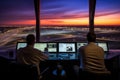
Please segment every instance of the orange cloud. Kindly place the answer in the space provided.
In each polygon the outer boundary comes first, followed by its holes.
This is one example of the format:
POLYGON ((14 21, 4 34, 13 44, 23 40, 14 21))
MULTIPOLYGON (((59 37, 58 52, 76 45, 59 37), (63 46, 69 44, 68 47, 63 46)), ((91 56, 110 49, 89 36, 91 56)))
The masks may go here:
POLYGON ((107 15, 103 16, 95 17, 95 24, 98 25, 120 25, 120 14, 114 14, 110 15, 107 15))
POLYGON ((73 18, 75 19, 55 19, 45 20, 41 20, 41 24, 46 25, 44 24, 53 25, 84 25, 88 24, 88 18, 81 18, 83 19, 77 18, 73 18))

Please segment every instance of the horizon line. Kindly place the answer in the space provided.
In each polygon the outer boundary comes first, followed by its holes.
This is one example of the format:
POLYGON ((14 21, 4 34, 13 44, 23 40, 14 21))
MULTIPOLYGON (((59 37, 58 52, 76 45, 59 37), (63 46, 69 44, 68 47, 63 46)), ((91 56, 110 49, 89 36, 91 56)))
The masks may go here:
MULTIPOLYGON (((34 24, 0 24, 0 26, 13 26, 11 25, 16 26, 14 25, 18 26, 16 25, 21 26, 28 26, 26 25, 31 26, 37 26, 34 24)), ((89 25, 39 25, 42 26, 88 26, 89 28, 89 25)), ((120 26, 120 25, 93 25, 96 26, 120 26)))

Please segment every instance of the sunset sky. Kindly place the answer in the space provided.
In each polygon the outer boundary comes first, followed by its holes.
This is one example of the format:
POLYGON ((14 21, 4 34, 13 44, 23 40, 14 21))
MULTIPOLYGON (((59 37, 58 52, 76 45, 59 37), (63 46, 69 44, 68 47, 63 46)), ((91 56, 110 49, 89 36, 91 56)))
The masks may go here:
MULTIPOLYGON (((40 7, 40 14, 41 18, 40 21, 41 25, 88 25, 89 23, 88 17, 89 15, 89 0, 41 0, 40 7)), ((35 24, 35 17, 34 4, 34 0, 0 0, 0 24, 35 24)), ((95 19, 95 25, 120 25, 120 0, 97 0, 96 8, 95 19)))

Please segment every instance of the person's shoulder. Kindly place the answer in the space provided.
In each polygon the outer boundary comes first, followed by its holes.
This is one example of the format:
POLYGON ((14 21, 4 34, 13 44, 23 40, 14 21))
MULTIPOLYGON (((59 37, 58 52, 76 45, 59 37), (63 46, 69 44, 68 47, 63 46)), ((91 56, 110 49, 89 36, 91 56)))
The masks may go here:
POLYGON ((99 49, 103 50, 103 48, 99 46, 98 45, 99 49))
POLYGON ((103 48, 97 45, 96 46, 99 50, 103 50, 104 52, 103 48))
POLYGON ((84 50, 86 46, 82 46, 79 48, 79 52, 80 51, 84 50))
POLYGON ((82 46, 78 49, 84 49, 87 45, 83 46, 82 46))
POLYGON ((18 54, 20 54, 24 52, 25 50, 26 52, 25 48, 20 48, 15 52, 18 54))

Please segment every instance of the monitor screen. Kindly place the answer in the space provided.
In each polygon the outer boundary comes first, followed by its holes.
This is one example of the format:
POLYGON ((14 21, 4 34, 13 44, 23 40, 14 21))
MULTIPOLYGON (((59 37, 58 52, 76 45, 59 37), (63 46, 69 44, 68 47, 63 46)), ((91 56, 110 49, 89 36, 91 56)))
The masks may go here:
POLYGON ((76 52, 76 48, 75 43, 59 43, 58 46, 58 52, 76 52))
POLYGON ((17 49, 22 48, 26 46, 27 44, 24 42, 18 42, 17 45, 16 49, 19 50, 17 49))
POLYGON ((58 55, 58 59, 61 60, 73 60, 77 59, 77 53, 59 53, 58 55))
POLYGON ((47 47, 47 43, 35 43, 34 48, 35 48, 42 51, 43 52, 45 51, 43 50, 47 47))
POLYGON ((103 48, 104 51, 108 51, 108 47, 106 42, 98 42, 97 45, 103 48))
POLYGON ((49 60, 58 60, 57 54, 55 53, 50 53, 49 56, 49 60))
MULTIPOLYGON (((35 48, 39 50, 44 51, 44 48, 48 46, 47 45, 46 43, 35 43, 34 45, 34 49, 35 48)), ((20 48, 26 47, 27 43, 23 42, 18 42, 17 45, 17 50, 20 48)))
POLYGON ((57 52, 57 43, 49 43, 47 44, 48 52, 57 52))
POLYGON ((77 49, 79 49, 79 48, 88 44, 87 42, 78 42, 77 45, 77 49))
POLYGON ((39 42, 41 43, 35 43, 34 48, 36 48, 42 51, 42 52, 46 52, 44 51, 47 50, 49 52, 57 52, 57 48, 56 43, 49 43, 45 42, 47 43, 43 42, 39 42), (46 48, 47 49, 45 49, 45 48, 46 48))

